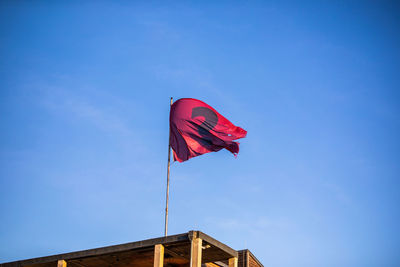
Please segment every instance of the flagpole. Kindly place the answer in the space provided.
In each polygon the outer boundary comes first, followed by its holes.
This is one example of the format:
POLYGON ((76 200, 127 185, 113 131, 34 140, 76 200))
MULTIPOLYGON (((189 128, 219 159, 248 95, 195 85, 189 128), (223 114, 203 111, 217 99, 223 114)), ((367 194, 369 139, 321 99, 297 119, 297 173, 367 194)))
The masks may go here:
MULTIPOLYGON (((170 158, 171 152, 170 135, 170 131, 169 129, 168 152, 168 156, 167 175, 167 183, 166 196, 166 200, 165 219, 165 236, 167 236, 168 230, 168 213, 169 195, 169 189, 170 171, 170 158)), ((171 96, 170 103, 170 110, 173 102, 173 99, 171 96)))

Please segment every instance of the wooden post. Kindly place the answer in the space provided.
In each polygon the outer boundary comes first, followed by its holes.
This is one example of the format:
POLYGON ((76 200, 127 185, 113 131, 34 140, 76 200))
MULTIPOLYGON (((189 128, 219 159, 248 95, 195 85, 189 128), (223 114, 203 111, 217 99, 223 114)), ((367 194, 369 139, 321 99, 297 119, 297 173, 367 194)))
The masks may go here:
MULTIPOLYGON (((169 130, 169 135, 168 144, 169 142, 168 149, 168 156, 167 175, 167 183, 166 196, 166 200, 165 219, 165 236, 167 236, 168 230, 168 213, 169 195, 169 189, 170 171, 170 156, 171 152, 170 137, 170 128, 169 130)), ((170 103, 170 110, 173 103, 173 99, 171 96, 170 103)))
POLYGON ((67 262, 64 260, 58 260, 57 265, 57 267, 67 267, 67 262))
POLYGON ((232 257, 234 258, 230 258, 229 261, 229 267, 238 267, 238 258, 236 257, 232 257))
POLYGON ((161 244, 156 244, 154 250, 154 267, 163 267, 164 257, 164 246, 161 244))
POLYGON ((190 263, 190 267, 201 267, 202 257, 202 239, 198 238, 194 238, 191 242, 191 248, 190 263))

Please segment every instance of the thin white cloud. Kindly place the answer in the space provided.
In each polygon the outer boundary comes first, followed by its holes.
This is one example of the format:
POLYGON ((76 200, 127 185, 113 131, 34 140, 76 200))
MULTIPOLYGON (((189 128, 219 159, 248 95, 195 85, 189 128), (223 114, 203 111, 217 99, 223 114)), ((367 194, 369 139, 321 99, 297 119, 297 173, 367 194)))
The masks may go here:
POLYGON ((289 228, 293 225, 286 220, 282 218, 269 218, 265 216, 254 217, 252 216, 248 216, 248 219, 242 217, 238 218, 234 217, 229 218, 225 217, 221 218, 207 218, 206 221, 213 222, 218 227, 222 229, 227 230, 246 232, 256 233, 262 230, 267 230, 280 229, 280 230, 289 228))
POLYGON ((43 91, 43 95, 42 103, 45 107, 55 111, 63 113, 67 116, 71 115, 78 119, 84 120, 89 123, 104 131, 110 132, 126 136, 130 136, 133 132, 125 121, 119 116, 113 112, 112 107, 108 108, 102 108, 90 101, 69 91, 62 89, 52 87, 54 88, 49 88, 43 91))

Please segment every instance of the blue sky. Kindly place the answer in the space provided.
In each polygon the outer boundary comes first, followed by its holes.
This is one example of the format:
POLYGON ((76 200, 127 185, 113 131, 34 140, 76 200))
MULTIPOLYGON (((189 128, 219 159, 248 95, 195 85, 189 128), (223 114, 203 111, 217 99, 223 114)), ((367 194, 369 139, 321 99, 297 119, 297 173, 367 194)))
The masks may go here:
POLYGON ((241 150, 236 160, 227 150, 208 154, 171 166, 170 234, 182 233, 192 229, 201 230, 236 249, 248 248, 267 266, 399 266, 400 175, 400 78, 399 67, 400 58, 399 5, 394 1, 230 1, 110 2, 1 1, 0 9, 0 262, 16 260, 163 236, 168 128, 169 97, 202 99, 237 125, 248 131, 248 136, 241 141, 241 150))

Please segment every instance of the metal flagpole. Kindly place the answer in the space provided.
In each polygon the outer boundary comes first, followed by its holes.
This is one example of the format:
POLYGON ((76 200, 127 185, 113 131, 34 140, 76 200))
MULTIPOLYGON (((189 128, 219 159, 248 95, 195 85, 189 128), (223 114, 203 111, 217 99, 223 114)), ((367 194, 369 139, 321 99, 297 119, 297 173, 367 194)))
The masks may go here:
MULTIPOLYGON (((169 142, 168 149, 168 156, 167 175, 167 182, 166 197, 166 201, 165 218, 165 236, 167 236, 168 228, 168 211, 169 195, 169 191, 170 165, 171 146, 170 141, 170 130, 169 133, 169 137, 168 144, 169 142)), ((171 96, 170 103, 170 110, 173 103, 173 99, 171 96)))

